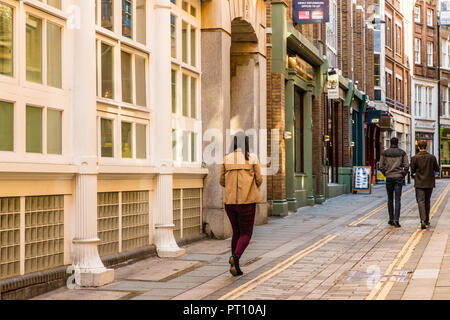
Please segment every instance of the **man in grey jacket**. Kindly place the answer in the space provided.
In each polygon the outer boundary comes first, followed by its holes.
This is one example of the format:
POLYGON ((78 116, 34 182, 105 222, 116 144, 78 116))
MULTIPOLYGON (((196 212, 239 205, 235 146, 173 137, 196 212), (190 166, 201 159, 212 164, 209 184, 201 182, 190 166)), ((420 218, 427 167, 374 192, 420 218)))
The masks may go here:
POLYGON ((390 140, 391 146, 390 148, 383 151, 380 160, 380 168, 386 179, 386 187, 388 199, 389 224, 398 228, 401 227, 399 223, 401 204, 401 198, 404 179, 408 171, 408 158, 405 151, 404 151, 398 147, 398 138, 395 137, 390 140), (395 211, 394 208, 394 193, 395 195, 395 211))

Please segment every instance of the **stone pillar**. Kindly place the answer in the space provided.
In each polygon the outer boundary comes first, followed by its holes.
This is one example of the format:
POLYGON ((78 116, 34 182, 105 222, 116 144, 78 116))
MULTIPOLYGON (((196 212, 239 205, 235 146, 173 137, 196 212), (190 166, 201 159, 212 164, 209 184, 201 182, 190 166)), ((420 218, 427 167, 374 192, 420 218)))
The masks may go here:
MULTIPOLYGON (((201 46, 202 50, 202 120, 204 130, 215 130, 218 135, 215 141, 222 152, 222 155, 216 155, 216 159, 222 161, 227 148, 225 138, 226 130, 230 128, 230 60, 231 38, 224 30, 207 29, 203 29, 201 46)), ((231 226, 224 210, 223 197, 223 189, 219 183, 220 164, 207 164, 209 172, 208 177, 205 182, 203 197, 203 220, 207 225, 206 231, 210 236, 223 239, 229 237, 232 233, 231 226)), ((203 141, 203 149, 204 149, 213 141, 203 141)))
POLYGON ((185 250, 178 247, 173 234, 174 225, 173 220, 173 174, 172 141, 171 102, 171 57, 170 18, 170 4, 169 0, 156 0, 154 7, 154 17, 153 26, 157 32, 153 32, 153 43, 157 44, 157 48, 153 52, 152 66, 153 72, 153 78, 155 89, 154 102, 155 110, 153 114, 153 152, 155 164, 159 169, 159 175, 157 179, 156 192, 154 210, 154 240, 157 250, 158 256, 163 257, 177 257, 184 254, 185 250))
POLYGON ((312 163, 313 159, 312 150, 312 104, 313 94, 312 96, 313 87, 310 87, 304 94, 304 151, 304 169, 306 176, 306 181, 307 201, 308 205, 314 205, 315 203, 313 180, 313 176, 312 163))
POLYGON ((286 198, 288 203, 288 207, 289 211, 297 211, 298 206, 297 201, 295 195, 295 180, 294 182, 295 174, 295 145, 294 106, 294 77, 296 73, 295 69, 289 69, 288 71, 291 78, 287 78, 286 86, 285 91, 285 131, 291 133, 290 139, 285 139, 286 160, 285 164, 286 170, 286 198))
POLYGON ((95 8, 94 1, 76 1, 76 5, 80 7, 80 27, 73 29, 73 57, 74 77, 72 103, 74 136, 73 134, 74 157, 74 164, 79 166, 79 173, 76 177, 75 185, 74 220, 72 262, 76 273, 76 283, 81 286, 100 286, 112 282, 114 278, 114 270, 105 268, 99 256, 97 247, 100 240, 97 234, 97 177, 98 171, 96 139, 97 135, 96 120, 96 77, 95 73, 96 65, 95 8))

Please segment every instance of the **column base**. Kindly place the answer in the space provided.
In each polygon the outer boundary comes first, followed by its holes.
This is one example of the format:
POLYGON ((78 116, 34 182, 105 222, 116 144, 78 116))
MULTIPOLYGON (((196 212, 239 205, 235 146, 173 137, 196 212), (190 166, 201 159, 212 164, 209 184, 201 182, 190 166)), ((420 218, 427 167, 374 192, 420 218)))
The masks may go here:
POLYGON ((325 202, 325 196, 323 195, 318 195, 316 196, 315 197, 315 203, 318 204, 323 204, 321 203, 325 202))
POLYGON ((113 269, 105 269, 104 271, 96 273, 81 272, 79 275, 79 281, 77 281, 77 284, 82 287, 99 287, 112 283, 114 280, 114 275, 115 273, 113 269))
POLYGON ((315 197, 313 196, 308 196, 307 200, 307 204, 310 206, 314 206, 316 203, 315 197))
POLYGON ((288 209, 289 211, 296 212, 298 208, 297 199, 295 198, 288 198, 287 201, 288 205, 288 209))
POLYGON ((275 216, 281 216, 281 217, 289 215, 288 214, 288 202, 285 200, 273 200, 273 208, 272 215, 275 216))
POLYGON ((163 258, 176 258, 184 255, 185 253, 185 249, 181 248, 157 248, 157 253, 158 257, 163 258))

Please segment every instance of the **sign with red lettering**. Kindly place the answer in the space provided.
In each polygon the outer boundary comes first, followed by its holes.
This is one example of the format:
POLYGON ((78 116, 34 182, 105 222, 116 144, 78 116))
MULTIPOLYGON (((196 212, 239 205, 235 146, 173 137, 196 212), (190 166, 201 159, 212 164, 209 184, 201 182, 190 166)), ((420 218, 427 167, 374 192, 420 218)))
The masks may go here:
POLYGON ((293 19, 295 23, 316 23, 329 22, 329 0, 293 0, 293 19))

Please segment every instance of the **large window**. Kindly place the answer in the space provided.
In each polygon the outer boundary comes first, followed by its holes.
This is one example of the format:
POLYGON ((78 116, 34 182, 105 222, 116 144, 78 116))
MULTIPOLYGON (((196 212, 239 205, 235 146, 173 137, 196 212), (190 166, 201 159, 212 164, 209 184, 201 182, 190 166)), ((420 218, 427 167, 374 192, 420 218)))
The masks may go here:
POLYGON ((46 153, 59 155, 62 154, 62 112, 58 110, 32 106, 26 106, 26 152, 31 153, 43 153, 43 145, 44 135, 43 137, 44 119, 46 122, 46 147, 47 145, 46 153), (44 114, 46 111, 46 118, 44 118, 44 114))
POLYGON ((147 34, 146 30, 147 26, 146 11, 146 1, 148 0, 137 0, 136 5, 136 40, 142 44, 146 44, 146 38, 147 34))
POLYGON ((13 76, 14 69, 13 58, 13 38, 14 15, 13 17, 14 12, 12 8, 1 3, 0 4, 0 74, 8 76, 13 76))
POLYGON ((421 23, 421 7, 419 6, 415 6, 414 11, 414 21, 417 23, 421 23))
POLYGON ((432 9, 427 9, 427 26, 433 26, 433 22, 434 12, 432 9))
POLYGON ((171 69, 171 97, 172 113, 177 113, 177 74, 176 70, 171 69))
POLYGON ((122 0, 122 35, 126 37, 131 38, 133 37, 133 18, 132 1, 130 0, 122 0))
POLYGON ((43 121, 42 112, 42 108, 37 107, 27 106, 26 109, 26 152, 33 153, 42 153, 42 119, 43 121))
POLYGON ((182 115, 186 117, 194 118, 194 120, 197 116, 197 82, 196 78, 192 77, 184 73, 182 75, 182 115))
POLYGON ((187 131, 183 131, 182 134, 182 149, 181 154, 182 152, 182 158, 183 162, 196 162, 197 160, 197 133, 187 131))
POLYGON ((396 92, 397 92, 396 96, 396 100, 401 103, 403 103, 403 97, 402 93, 403 91, 402 84, 402 80, 398 78, 396 78, 396 92))
POLYGON ((131 103, 133 102, 132 83, 132 57, 130 53, 122 51, 121 54, 121 59, 122 93, 122 101, 126 102, 131 103))
POLYGON ((416 116, 420 117, 422 110, 421 112, 422 106, 422 88, 420 85, 416 85, 415 88, 415 105, 414 112, 415 116, 416 116))
POLYGON ((109 119, 102 118, 101 121, 101 156, 104 157, 113 157, 114 155, 114 135, 113 120, 109 119))
POLYGON ((27 14, 26 23, 26 76, 27 80, 32 82, 43 83, 42 74, 42 20, 38 18, 31 15, 27 14))
POLYGON ((176 17, 173 15, 170 16, 171 34, 171 56, 174 58, 176 58, 177 54, 177 49, 176 38, 177 40, 176 31, 176 17))
POLYGON ((50 86, 60 88, 62 87, 62 72, 61 68, 62 64, 62 45, 61 32, 62 28, 54 23, 49 22, 47 25, 47 84, 50 86))
POLYGON ((374 54, 374 85, 377 86, 381 86, 381 71, 380 58, 380 54, 374 54))
POLYGON ((184 63, 188 63, 188 25, 184 20, 182 23, 182 60, 184 63))
MULTIPOLYGON (((147 77, 146 73, 147 67, 147 56, 139 51, 128 47, 123 47, 120 52, 120 60, 121 94, 123 102, 145 107, 147 106, 147 77)), ((101 80, 101 96, 104 98, 115 99, 114 76, 114 53, 115 47, 111 45, 101 42, 101 57, 100 61, 101 67, 101 73, 99 77, 101 80)))
POLYGON ((146 69, 146 58, 142 56, 135 54, 134 57, 135 61, 134 66, 135 64, 135 100, 137 105, 142 106, 147 106, 147 92, 146 69))
POLYGON ((126 117, 128 118, 125 120, 116 120, 109 118, 100 118, 100 149, 101 157, 110 158, 120 157, 122 159, 147 159, 147 125, 144 123, 134 119, 126 117), (115 153, 114 144, 115 146, 115 141, 114 137, 118 137, 120 142, 119 149, 119 154, 115 153), (118 132, 115 132, 115 123, 119 123, 118 132))
POLYGON ((444 87, 442 91, 442 95, 441 114, 444 116, 449 116, 449 98, 450 100, 449 90, 450 88, 446 87, 444 87))
POLYGON ((144 159, 146 158, 147 150, 147 145, 146 147, 147 142, 146 135, 147 137, 146 129, 146 125, 137 123, 135 126, 136 136, 136 158, 139 159, 144 159))
POLYGON ((119 2, 112 0, 94 0, 96 3, 96 7, 101 6, 100 16, 96 16, 97 25, 100 18, 100 25, 107 29, 120 34, 125 37, 139 42, 145 45, 146 44, 147 32, 146 30, 147 26, 147 5, 146 7, 147 0, 119 0, 119 2), (115 21, 120 21, 120 25, 115 25, 115 21), (116 11, 114 4, 118 4, 119 6, 116 11), (120 18, 116 16, 120 14, 120 18))
POLYGON ((428 119, 432 119, 432 91, 433 93, 432 87, 427 87, 426 90, 427 96, 426 94, 427 100, 427 115, 428 119))
POLYGON ((190 166, 194 163, 198 166, 199 158, 199 145, 201 134, 201 120, 199 117, 200 72, 196 68, 200 66, 199 55, 199 44, 198 39, 201 22, 199 15, 199 10, 200 1, 196 0, 171 0, 171 15, 170 19, 171 29, 171 54, 172 60, 171 71, 171 99, 172 121, 172 141, 173 159, 177 165, 190 166))
POLYGON ((391 18, 387 17, 386 18, 386 46, 390 48, 392 48, 392 22, 391 18))
POLYGON ((114 98, 114 74, 113 51, 113 47, 105 43, 101 43, 101 87, 102 97, 112 99, 114 98))
POLYGON ((387 72, 386 73, 386 95, 388 98, 392 98, 392 92, 393 94, 392 87, 392 74, 387 72))
POLYGON ((58 110, 48 109, 47 112, 47 154, 62 154, 62 112, 58 110))
POLYGON ((14 151, 14 104, 8 102, 0 101, 0 151, 14 151))
POLYGON ((127 122, 122 122, 121 127, 122 147, 122 158, 132 158, 133 154, 133 150, 132 131, 132 124, 127 122))
POLYGON ((109 30, 113 30, 114 20, 114 0, 100 0, 101 2, 101 26, 109 30))
POLYGON ((414 50, 415 64, 421 64, 421 40, 416 38, 414 40, 414 50))
POLYGON ((61 9, 61 0, 39 0, 42 1, 48 4, 49 5, 54 7, 58 9, 61 9))
POLYGON ((448 68, 449 66, 449 50, 448 52, 449 45, 449 41, 442 39, 441 40, 441 67, 448 68))
POLYGON ((26 24, 26 80, 37 83, 44 83, 43 74, 44 76, 43 63, 44 53, 47 61, 46 80, 46 84, 53 87, 62 88, 62 27, 49 21, 45 22, 41 19, 27 13, 26 24), (44 24, 46 28, 46 50, 43 50, 43 28, 44 24))
POLYGON ((434 65, 434 60, 433 53, 434 47, 433 42, 428 42, 427 45, 427 65, 431 67, 435 66, 434 65))
POLYGON ((398 55, 401 55, 402 45, 402 30, 401 26, 397 25, 396 26, 396 46, 395 50, 398 55))

